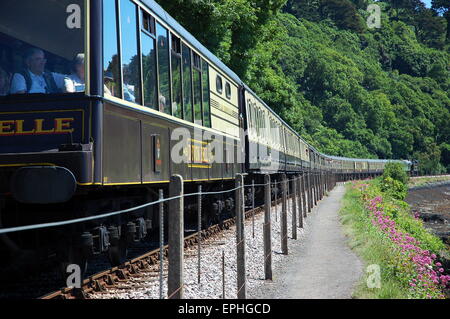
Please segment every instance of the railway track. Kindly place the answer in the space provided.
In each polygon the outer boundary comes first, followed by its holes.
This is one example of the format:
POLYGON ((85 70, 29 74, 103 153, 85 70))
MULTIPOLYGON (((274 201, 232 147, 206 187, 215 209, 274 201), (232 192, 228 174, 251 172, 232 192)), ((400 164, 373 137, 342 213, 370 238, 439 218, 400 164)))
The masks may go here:
MULTIPOLYGON (((105 291, 106 289, 115 287, 120 283, 140 274, 140 272, 149 270, 159 264, 159 247, 127 261, 121 265, 105 270, 99 272, 89 277, 83 281, 80 288, 63 288, 40 297, 39 299, 88 299, 88 294, 92 293, 105 291)), ((235 224, 235 218, 233 217, 224 221, 220 224, 213 225, 202 231, 200 237, 202 242, 208 239, 235 224)), ((184 238, 184 249, 198 245, 198 232, 196 232, 184 238)), ((253 214, 256 215, 264 211, 264 205, 249 210, 245 212, 245 219, 250 218, 253 214)), ((164 245, 164 257, 168 256, 168 246, 164 245)), ((279 198, 272 206, 278 205, 282 201, 279 198)))

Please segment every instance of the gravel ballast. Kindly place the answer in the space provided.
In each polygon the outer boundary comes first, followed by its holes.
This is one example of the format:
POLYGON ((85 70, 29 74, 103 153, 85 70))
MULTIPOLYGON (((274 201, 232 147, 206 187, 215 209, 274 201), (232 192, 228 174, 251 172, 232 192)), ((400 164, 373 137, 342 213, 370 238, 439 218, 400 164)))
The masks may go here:
MULTIPOLYGON (((198 299, 211 298, 218 299, 223 298, 222 261, 223 253, 225 257, 225 298, 232 299, 237 298, 236 259, 236 227, 232 226, 228 229, 202 243, 201 256, 201 280, 199 285, 197 281, 198 275, 197 268, 197 248, 193 247, 185 251, 184 280, 184 299, 198 299)), ((264 277, 263 234, 264 211, 255 216, 254 239, 253 234, 252 218, 245 220, 246 256, 246 271, 247 279, 246 283, 247 297, 252 297, 252 291, 265 282, 264 277)), ((138 276, 130 278, 127 282, 121 283, 116 287, 100 293, 89 294, 89 297, 95 299, 101 298, 128 299, 152 299, 159 298, 159 267, 155 266, 151 270, 143 272, 138 276)), ((271 213, 272 239, 272 261, 273 269, 277 268, 287 256, 281 254, 281 203, 276 208, 272 206, 271 213)), ((292 200, 288 200, 288 208, 287 212, 288 222, 288 246, 292 245, 292 206, 292 200)), ((167 259, 164 264, 163 296, 167 298, 167 259)), ((305 229, 297 229, 297 242, 301 242, 304 232, 308 227, 308 218, 304 223, 305 229)))
MULTIPOLYGON (((255 215, 255 233, 253 239, 252 228, 252 218, 245 220, 246 256, 246 280, 247 298, 350 298, 354 286, 362 274, 362 263, 347 245, 338 216, 340 201, 344 193, 343 185, 339 185, 320 201, 304 221, 304 228, 297 228, 297 240, 292 240, 292 200, 288 200, 288 239, 289 255, 282 255, 281 250, 281 204, 271 210, 273 281, 264 280, 263 232, 264 212, 255 215)), ((201 262, 201 283, 197 284, 197 248, 193 247, 185 251, 184 282, 184 299, 223 299, 222 256, 225 255, 225 299, 233 299, 237 297, 236 262, 236 227, 232 226, 228 229, 202 243, 201 262)), ((92 294, 90 298, 145 299, 159 299, 159 267, 155 266, 150 271, 146 271, 105 292, 92 294)), ((167 259, 164 263, 163 298, 167 298, 167 259)))

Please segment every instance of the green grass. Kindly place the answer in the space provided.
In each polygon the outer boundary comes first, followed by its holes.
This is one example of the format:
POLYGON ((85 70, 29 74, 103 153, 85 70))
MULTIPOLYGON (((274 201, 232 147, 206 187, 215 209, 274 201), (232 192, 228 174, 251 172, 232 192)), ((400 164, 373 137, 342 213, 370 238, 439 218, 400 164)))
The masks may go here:
POLYGON ((360 257, 364 264, 364 273, 353 294, 353 298, 366 299, 400 299, 407 298, 408 292, 408 288, 398 281, 395 275, 395 268, 388 266, 395 262, 395 254, 391 242, 379 231, 372 225, 360 199, 357 191, 351 188, 351 184, 348 184, 346 193, 343 200, 343 205, 340 212, 341 221, 344 227, 344 232, 349 238, 349 245, 360 257), (366 284, 369 274, 365 271, 370 264, 376 264, 380 266, 381 272, 381 288, 368 288, 366 284))

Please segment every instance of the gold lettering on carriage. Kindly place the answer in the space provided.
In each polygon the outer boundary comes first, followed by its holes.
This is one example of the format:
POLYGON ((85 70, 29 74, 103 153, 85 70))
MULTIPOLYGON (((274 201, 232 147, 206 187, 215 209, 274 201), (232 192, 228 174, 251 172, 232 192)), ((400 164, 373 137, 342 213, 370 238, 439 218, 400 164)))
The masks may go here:
POLYGON ((21 119, 17 120, 4 120, 0 121, 0 136, 11 136, 34 135, 50 135, 65 134, 74 132, 72 125, 75 120, 74 118, 54 118, 53 120, 43 119, 25 120, 21 119))
POLYGON ((210 148, 208 146, 198 145, 192 144, 191 149, 192 149, 193 161, 195 163, 200 163, 207 164, 211 163, 211 161, 212 157, 210 148))

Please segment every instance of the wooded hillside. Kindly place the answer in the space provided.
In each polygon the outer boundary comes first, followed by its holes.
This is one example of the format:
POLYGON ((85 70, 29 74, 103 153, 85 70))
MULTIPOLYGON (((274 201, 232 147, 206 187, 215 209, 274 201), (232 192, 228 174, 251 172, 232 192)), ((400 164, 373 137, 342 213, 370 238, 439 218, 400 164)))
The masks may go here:
POLYGON ((189 31, 233 70, 258 94, 310 143, 326 154, 354 157, 420 159, 421 169, 431 173, 438 173, 450 168, 450 0, 433 0, 431 9, 427 9, 420 0, 387 0, 376 2, 361 0, 236 0, 161 0, 160 4, 189 31), (369 29, 366 22, 370 14, 366 9, 373 2, 381 7, 381 27, 369 29))

